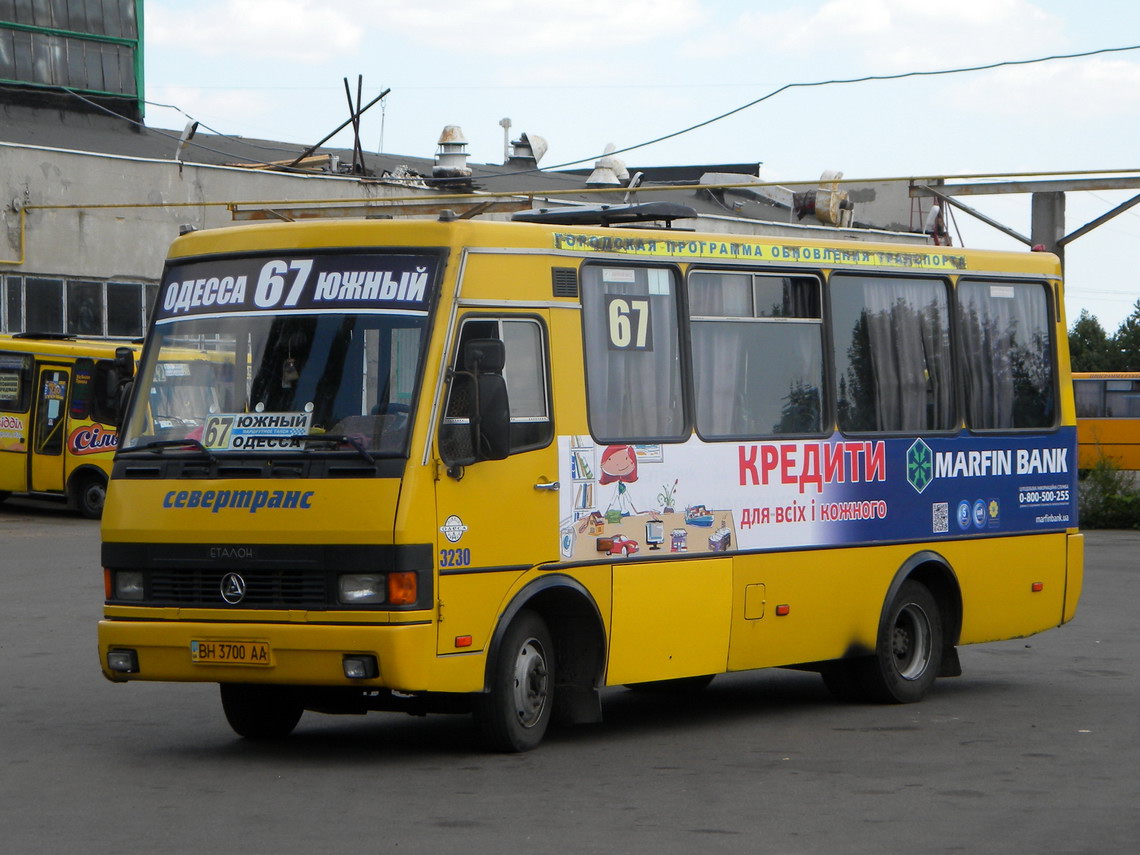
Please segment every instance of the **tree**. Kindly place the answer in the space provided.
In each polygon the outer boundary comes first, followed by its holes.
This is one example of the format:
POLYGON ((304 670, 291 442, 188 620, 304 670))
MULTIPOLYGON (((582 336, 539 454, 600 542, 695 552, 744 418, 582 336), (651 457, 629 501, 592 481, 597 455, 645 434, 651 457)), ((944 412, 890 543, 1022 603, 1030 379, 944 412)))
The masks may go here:
POLYGON ((1118 357, 1118 363, 1110 370, 1129 371, 1140 371, 1140 299, 1135 304, 1132 314, 1122 321, 1113 339, 1114 349, 1118 357))
POLYGON ((1086 309, 1082 309, 1079 317, 1069 330, 1069 346, 1072 366, 1072 370, 1086 372, 1120 370, 1117 366, 1119 361, 1114 343, 1108 336, 1097 318, 1089 313, 1086 309))

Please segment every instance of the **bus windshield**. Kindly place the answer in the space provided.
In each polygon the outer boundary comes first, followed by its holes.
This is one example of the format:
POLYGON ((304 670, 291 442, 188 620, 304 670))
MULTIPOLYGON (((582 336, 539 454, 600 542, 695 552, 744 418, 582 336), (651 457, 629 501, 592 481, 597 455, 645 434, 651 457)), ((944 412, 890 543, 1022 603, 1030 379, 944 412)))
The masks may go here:
POLYGON ((123 452, 184 440, 214 453, 285 452, 353 447, 367 455, 402 456, 406 451, 410 407, 419 374, 437 259, 431 255, 366 252, 231 257, 179 262, 167 268, 154 314, 154 325, 139 373, 134 403, 119 447, 123 452))
POLYGON ((294 437, 325 435, 351 438, 349 442, 376 454, 403 454, 425 320, 422 315, 378 314, 290 314, 207 317, 182 320, 157 326, 137 380, 143 386, 122 444, 124 451, 158 441, 185 439, 198 441, 212 451, 231 452, 301 450, 307 446, 294 437))
POLYGON ((366 450, 387 455, 403 454, 425 320, 422 315, 364 314, 291 314, 282 316, 228 316, 180 320, 157 328, 138 380, 147 390, 134 409, 122 447, 128 449, 156 441, 179 439, 196 440, 214 452, 300 450, 306 446, 294 437, 323 435, 345 437, 366 450))

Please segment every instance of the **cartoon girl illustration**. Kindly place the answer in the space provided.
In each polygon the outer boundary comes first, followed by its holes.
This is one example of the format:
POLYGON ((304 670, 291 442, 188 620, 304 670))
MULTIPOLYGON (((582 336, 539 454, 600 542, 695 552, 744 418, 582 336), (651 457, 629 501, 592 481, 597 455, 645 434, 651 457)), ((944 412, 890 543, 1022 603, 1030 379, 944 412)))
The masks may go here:
POLYGON ((627 492, 626 484, 638 480, 636 451, 631 445, 610 445, 602 453, 600 463, 601 474, 599 480, 600 485, 618 482, 617 490, 606 511, 615 508, 624 515, 638 514, 627 492))

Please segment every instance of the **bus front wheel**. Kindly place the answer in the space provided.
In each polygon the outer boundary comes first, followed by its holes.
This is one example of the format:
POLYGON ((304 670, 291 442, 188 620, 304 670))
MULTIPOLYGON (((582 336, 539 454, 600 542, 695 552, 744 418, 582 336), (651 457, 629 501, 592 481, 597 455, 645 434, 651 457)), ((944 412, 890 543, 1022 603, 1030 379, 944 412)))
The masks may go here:
POLYGON ((237 734, 248 739, 277 739, 290 735, 303 714, 304 709, 291 688, 284 686, 222 683, 220 687, 222 706, 228 723, 237 734))
POLYGON ((943 639, 941 614, 937 601, 925 586, 913 579, 903 583, 889 607, 881 629, 874 655, 857 661, 856 667, 860 686, 870 699, 885 703, 910 703, 918 701, 928 692, 937 676, 942 656, 943 639))
POLYGON ((494 750, 505 752, 529 751, 542 741, 551 717, 555 679, 554 652, 550 633, 543 619, 535 612, 524 610, 519 613, 506 630, 491 670, 488 692, 475 696, 473 711, 477 725, 487 745, 494 750))

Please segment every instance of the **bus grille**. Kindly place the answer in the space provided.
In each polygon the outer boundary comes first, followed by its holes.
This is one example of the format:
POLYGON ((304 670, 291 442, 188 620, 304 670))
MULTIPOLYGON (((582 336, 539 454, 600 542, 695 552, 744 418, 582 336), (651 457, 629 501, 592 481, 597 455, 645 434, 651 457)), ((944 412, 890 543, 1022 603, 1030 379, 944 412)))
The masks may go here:
MULTIPOLYGON (((327 577, 323 571, 307 570, 256 569, 239 571, 245 583, 245 594, 238 607, 279 608, 284 607, 323 608, 329 605, 327 577)), ((154 605, 173 605, 210 608, 230 606, 221 596, 221 584, 226 571, 183 570, 151 571, 149 575, 148 601, 154 605)))

